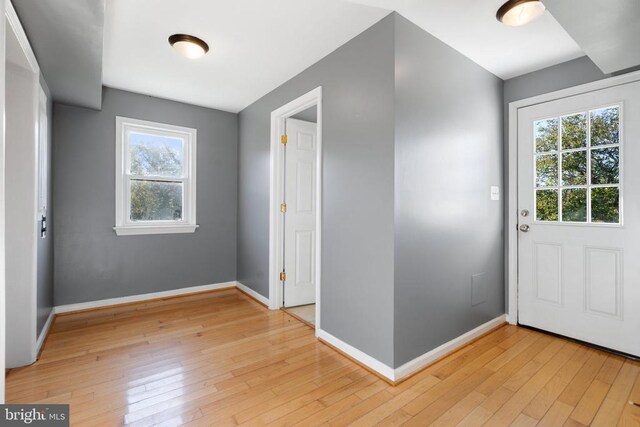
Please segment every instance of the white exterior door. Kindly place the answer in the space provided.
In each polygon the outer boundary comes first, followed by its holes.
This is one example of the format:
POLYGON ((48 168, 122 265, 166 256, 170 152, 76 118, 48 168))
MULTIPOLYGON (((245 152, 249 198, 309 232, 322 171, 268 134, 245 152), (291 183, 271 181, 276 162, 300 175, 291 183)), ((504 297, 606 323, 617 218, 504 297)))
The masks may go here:
POLYGON ((284 283, 284 306, 289 307, 314 303, 316 294, 315 271, 315 239, 317 211, 316 202, 316 176, 317 128, 315 123, 292 119, 287 119, 287 128, 288 142, 286 146, 285 171, 285 201, 287 209, 284 218, 284 269, 287 277, 284 283))
POLYGON ((518 114, 518 304, 520 323, 638 356, 640 350, 640 81, 519 109, 518 114))

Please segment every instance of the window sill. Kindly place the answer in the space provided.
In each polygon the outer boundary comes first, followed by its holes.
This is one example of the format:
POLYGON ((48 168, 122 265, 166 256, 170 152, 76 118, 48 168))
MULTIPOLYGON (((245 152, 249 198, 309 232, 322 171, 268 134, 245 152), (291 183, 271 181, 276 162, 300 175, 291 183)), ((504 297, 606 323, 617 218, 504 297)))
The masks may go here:
POLYGON ((200 225, 164 225, 160 226, 156 225, 150 226, 140 226, 137 225, 133 226, 122 226, 112 227, 118 236, 137 235, 169 234, 188 233, 194 233, 199 226, 200 225))

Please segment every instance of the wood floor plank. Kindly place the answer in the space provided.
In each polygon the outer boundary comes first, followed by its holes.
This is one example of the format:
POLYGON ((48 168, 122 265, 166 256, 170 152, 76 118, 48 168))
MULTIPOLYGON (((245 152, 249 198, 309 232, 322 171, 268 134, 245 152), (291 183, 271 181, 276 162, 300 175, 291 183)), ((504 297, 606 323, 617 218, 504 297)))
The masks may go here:
POLYGON ((553 427, 563 425, 569 417, 574 408, 566 404, 556 400, 545 414, 538 424, 539 427, 553 427))
POLYGON ((234 289, 57 316, 38 362, 28 367, 10 370, 6 378, 6 395, 8 403, 69 403, 73 426, 172 426, 299 425, 420 426, 541 425, 639 425, 640 407, 628 402, 640 402, 640 364, 528 329, 509 325, 497 329, 394 387, 316 340, 313 330, 283 311, 271 311, 234 289))
POLYGON ((494 412, 487 409, 481 406, 478 406, 470 413, 459 423, 456 425, 459 427, 472 427, 481 426, 489 419, 490 419, 494 412))
POLYGON ((590 425, 593 419, 610 388, 610 385, 596 379, 590 385, 570 416, 571 419, 585 425, 590 425))
POLYGON ((608 426, 617 424, 626 406, 629 405, 629 397, 640 372, 640 367, 633 363, 626 362, 622 367, 619 372, 594 418, 592 426, 608 426))
POLYGON ((562 402, 575 407, 578 403, 584 393, 596 376, 607 358, 607 355, 601 352, 594 352, 589 359, 576 375, 567 387, 557 399, 562 402))
POLYGON ((577 349, 577 346, 569 343, 565 343, 560 351, 554 354, 552 358, 525 384, 502 406, 486 424, 488 426, 496 426, 509 424, 515 420, 529 403, 545 385, 560 369, 571 357, 577 349))
POLYGON ((561 368, 558 372, 543 388, 526 407, 523 411, 523 413, 535 419, 541 420, 547 412, 557 400, 558 396, 560 395, 582 367, 591 354, 590 350, 586 348, 579 348, 576 352, 571 360, 561 368))

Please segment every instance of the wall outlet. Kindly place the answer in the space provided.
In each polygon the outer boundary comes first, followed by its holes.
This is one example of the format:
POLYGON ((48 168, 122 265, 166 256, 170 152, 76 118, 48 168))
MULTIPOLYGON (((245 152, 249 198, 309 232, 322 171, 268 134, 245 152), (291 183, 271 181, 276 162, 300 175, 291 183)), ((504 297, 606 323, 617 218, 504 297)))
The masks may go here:
POLYGON ((473 274, 471 280, 471 305, 475 306, 480 304, 486 302, 487 295, 487 286, 486 273, 473 274))
POLYGON ((492 201, 499 201, 500 199, 500 187, 498 186, 491 186, 490 189, 490 196, 492 201))

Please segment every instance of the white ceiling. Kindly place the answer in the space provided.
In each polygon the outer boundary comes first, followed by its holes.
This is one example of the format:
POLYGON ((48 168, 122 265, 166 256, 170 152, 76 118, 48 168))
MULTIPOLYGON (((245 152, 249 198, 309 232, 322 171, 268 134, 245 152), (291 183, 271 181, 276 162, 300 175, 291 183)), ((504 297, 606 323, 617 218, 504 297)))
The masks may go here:
POLYGON ((296 75, 372 25, 386 15, 388 11, 338 0, 110 0, 106 2, 103 69, 103 83, 107 86, 233 112, 237 112, 296 75), (210 46, 210 53, 199 59, 191 60, 181 57, 168 45, 167 38, 174 33, 188 33, 204 39, 210 46))
POLYGON ((538 20, 526 26, 514 28, 505 26, 496 20, 497 9, 507 0, 349 0, 355 3, 394 10, 494 74, 503 79, 510 78, 576 58, 585 55, 580 48, 548 11, 538 20))
POLYGON ((239 111, 325 56, 394 10, 501 78, 506 79, 582 56, 580 48, 548 12, 539 20, 525 27, 513 28, 502 25, 495 18, 495 13, 504 0, 191 0, 110 0, 106 2, 103 69, 103 82, 107 86, 234 112, 239 111), (175 32, 197 35, 209 43, 211 51, 202 58, 193 61, 179 56, 168 46, 167 37, 175 32))

